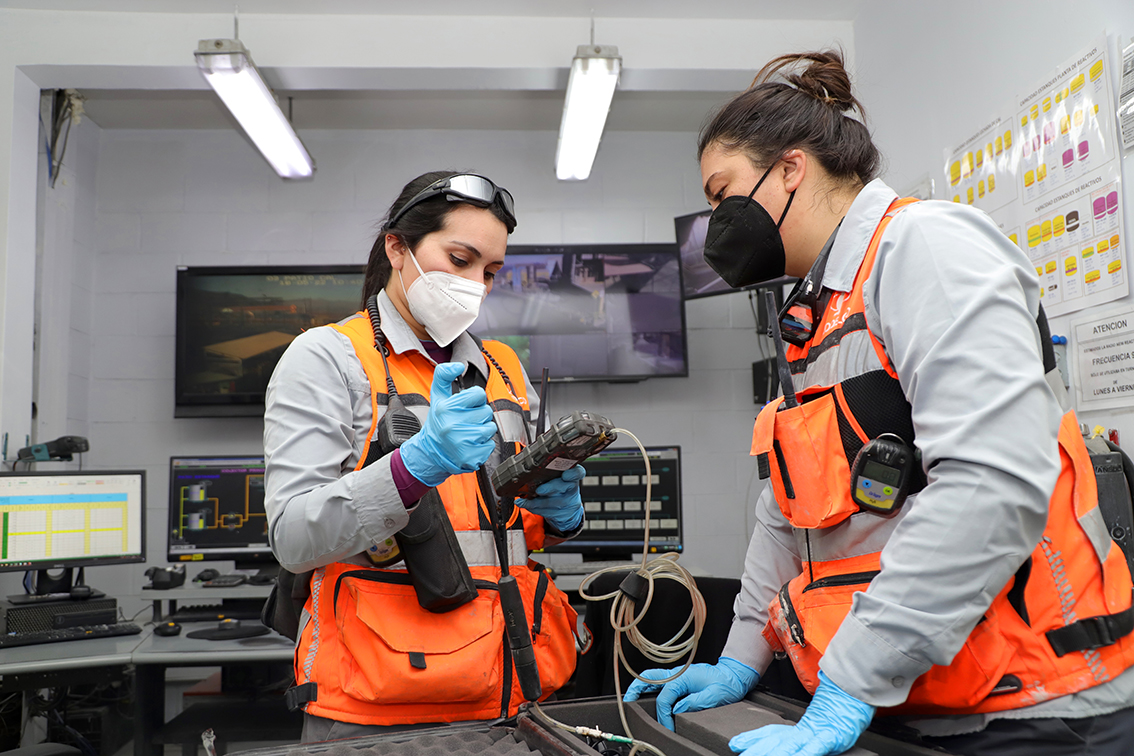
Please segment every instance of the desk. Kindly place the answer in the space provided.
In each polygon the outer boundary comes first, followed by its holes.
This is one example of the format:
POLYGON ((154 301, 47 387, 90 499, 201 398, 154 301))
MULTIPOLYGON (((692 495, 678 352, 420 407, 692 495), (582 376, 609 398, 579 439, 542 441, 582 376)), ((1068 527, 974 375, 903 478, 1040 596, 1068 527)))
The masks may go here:
POLYGON ((131 662, 133 650, 139 645, 142 635, 131 635, 6 648, 0 652, 0 693, 98 681, 116 675, 131 662))
POLYGON ((211 588, 197 585, 161 590, 149 588, 143 588, 141 594, 142 601, 153 601, 153 610, 152 621, 156 623, 176 611, 177 601, 186 601, 192 604, 210 604, 219 602, 225 599, 267 599, 273 584, 261 585, 246 584, 230 588, 211 588), (168 611, 163 612, 162 601, 169 601, 168 611))
POLYGON ((123 679, 127 674, 133 650, 140 643, 141 635, 129 635, 12 647, 0 650, 0 693, 23 692, 24 717, 28 709, 30 692, 42 688, 50 688, 74 685, 104 685, 123 679))
POLYGON ((145 628, 141 634, 8 648, 0 651, 0 693, 67 685, 105 682, 121 676, 129 665, 133 664, 135 673, 135 723, 134 756, 162 756, 163 746, 152 742, 156 733, 164 725, 165 671, 170 666, 222 666, 232 664, 287 662, 293 658, 295 643, 275 633, 251 638, 221 641, 188 638, 183 634, 193 629, 209 627, 209 623, 188 623, 180 636, 153 636, 151 627, 145 628))
MULTIPOLYGON (((156 636, 148 629, 129 657, 135 668, 135 727, 134 756, 161 756, 164 746, 153 742, 155 735, 164 723, 164 693, 166 668, 173 666, 223 666, 227 664, 286 662, 293 658, 295 645, 292 641, 274 632, 267 635, 234 640, 214 641, 184 637, 186 632, 196 628, 208 628, 210 623, 186 623, 181 636, 156 636)), ((240 590, 236 589, 202 589, 206 591, 240 590)))

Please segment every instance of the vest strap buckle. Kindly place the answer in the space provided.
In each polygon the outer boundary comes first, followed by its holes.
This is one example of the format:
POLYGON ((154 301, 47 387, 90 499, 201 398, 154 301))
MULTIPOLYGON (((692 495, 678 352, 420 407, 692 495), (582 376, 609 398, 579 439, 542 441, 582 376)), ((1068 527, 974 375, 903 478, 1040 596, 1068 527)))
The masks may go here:
POLYGON ((1065 627, 1050 631, 1045 634, 1054 652, 1060 657, 1072 652, 1089 650, 1111 645, 1134 630, 1134 606, 1130 609, 1116 614, 1092 617, 1077 621, 1065 627))
POLYGON ((313 682, 309 682, 301 685, 291 687, 285 693, 284 698, 289 711, 295 711, 307 703, 317 701, 318 697, 317 684, 313 682))

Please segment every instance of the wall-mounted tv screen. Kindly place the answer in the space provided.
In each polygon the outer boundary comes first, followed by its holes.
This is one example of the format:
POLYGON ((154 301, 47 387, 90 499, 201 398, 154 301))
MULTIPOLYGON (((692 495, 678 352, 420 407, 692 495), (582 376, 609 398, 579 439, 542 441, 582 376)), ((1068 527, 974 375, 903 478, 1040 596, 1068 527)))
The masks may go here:
MULTIPOLYGON (((691 299, 729 293, 736 291, 717 275, 704 261, 704 250, 711 209, 674 218, 677 243, 680 253, 683 283, 683 295, 685 299, 691 299)), ((786 276, 759 284, 761 288, 782 288, 782 284, 793 283, 798 279, 786 276)))
POLYGON ((512 246, 471 331, 481 337, 497 339, 513 347, 531 376, 537 381, 546 366, 553 381, 631 381, 660 376, 684 376, 688 374, 680 264, 676 246, 669 244, 593 244, 548 246, 512 246))
POLYGON ((362 265, 344 266, 178 267, 177 278, 175 417, 253 416, 262 414, 266 387, 277 361, 294 338, 305 329, 339 321, 358 310, 364 274, 362 265))

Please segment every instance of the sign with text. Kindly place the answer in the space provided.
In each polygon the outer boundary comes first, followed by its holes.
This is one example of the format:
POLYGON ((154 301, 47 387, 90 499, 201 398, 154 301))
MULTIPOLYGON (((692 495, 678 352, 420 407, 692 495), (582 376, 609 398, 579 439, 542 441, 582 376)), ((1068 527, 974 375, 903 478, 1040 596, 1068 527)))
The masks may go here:
POLYGON ((1073 322, 1072 327, 1079 379, 1075 381, 1079 410, 1092 410, 1134 405, 1134 310, 1128 310, 1073 322))

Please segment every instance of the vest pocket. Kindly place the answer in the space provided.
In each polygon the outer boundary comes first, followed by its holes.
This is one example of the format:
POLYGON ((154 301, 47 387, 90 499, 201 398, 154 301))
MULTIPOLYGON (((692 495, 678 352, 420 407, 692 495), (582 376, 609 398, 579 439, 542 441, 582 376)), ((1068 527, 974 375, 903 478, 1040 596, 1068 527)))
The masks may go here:
MULTIPOLYGON (((801 682, 813 693, 818 684, 819 661, 850 609, 855 593, 866 590, 878 571, 865 570, 858 572, 825 576, 809 584, 803 574, 786 584, 770 605, 769 622, 764 636, 775 646, 769 636, 772 632, 791 659, 801 682)), ((995 692, 1013 692, 1018 688, 1008 685, 1005 675, 1013 658, 1012 648, 1001 629, 997 613, 991 609, 970 634, 950 665, 933 667, 915 681, 906 702, 887 713, 949 712, 974 708, 995 692)))
POLYGON ((993 694, 1016 692, 1016 687, 1000 684, 1006 683, 1005 674, 1015 655, 1000 626, 999 619, 995 611, 989 611, 973 630, 949 666, 934 666, 916 681, 902 709, 940 711, 944 709, 971 709, 993 694))
POLYGON ((576 664, 575 638, 577 633, 577 613, 570 605, 565 594, 551 583, 545 572, 539 570, 536 588, 536 604, 531 616, 533 644, 539 664, 542 694, 546 696, 562 687, 570 678, 576 664))
POLYGON ((341 669, 343 692, 363 702, 394 704, 446 702, 474 702, 498 697, 501 684, 501 659, 504 624, 496 592, 481 590, 473 601, 445 614, 429 613, 420 607, 412 586, 346 577, 336 609, 337 628, 346 652, 341 669))
POLYGON ((769 473, 778 506, 787 519, 797 528, 820 528, 835 525, 859 510, 850 496, 850 469, 844 452, 836 401, 833 392, 826 392, 796 407, 781 409, 783 402, 768 404, 759 414, 754 429, 752 454, 763 460, 771 458, 767 464, 760 462, 761 473, 765 470, 769 473))

